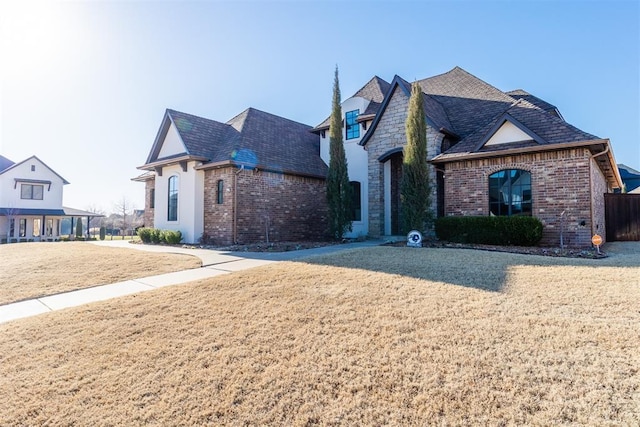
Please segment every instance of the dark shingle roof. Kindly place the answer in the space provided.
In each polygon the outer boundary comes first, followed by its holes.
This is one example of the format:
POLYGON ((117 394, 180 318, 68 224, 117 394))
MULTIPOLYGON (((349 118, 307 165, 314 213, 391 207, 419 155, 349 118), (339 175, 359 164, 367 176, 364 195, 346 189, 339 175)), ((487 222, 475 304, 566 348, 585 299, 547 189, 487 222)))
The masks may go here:
MULTIPOLYGON (((508 95, 458 67, 456 67, 450 71, 443 74, 418 81, 424 93, 428 95, 442 106, 451 125, 451 130, 463 138, 469 135, 504 111, 513 103, 514 99, 508 95)), ((426 112, 428 116, 434 112, 426 112)))
POLYGON ((175 124, 189 155, 207 158, 207 164, 227 161, 252 165, 269 169, 316 176, 326 176, 327 168, 319 155, 319 137, 309 132, 312 127, 252 108, 250 108, 224 123, 168 109, 167 113, 175 124))
POLYGON ((555 106, 527 92, 521 89, 510 91, 505 93, 517 100, 521 98, 537 106, 543 110, 549 112, 554 113, 557 109, 555 106))
POLYGON ((504 149, 521 148, 541 144, 554 144, 593 140, 599 138, 591 134, 582 131, 524 99, 521 99, 511 104, 508 108, 471 134, 449 149, 440 157, 445 158, 449 155, 485 151, 496 151, 504 149), (505 119, 505 115, 508 115, 541 139, 539 142, 531 141, 525 141, 515 144, 503 144, 487 147, 478 146, 488 138, 491 130, 500 125, 499 121, 505 119))
MULTIPOLYGON (((360 97, 371 101, 362 115, 378 114, 377 113, 386 94, 391 84, 377 76, 375 76, 369 81, 352 96, 349 98, 360 97)), ((326 129, 329 127, 330 119, 330 115, 321 123, 316 126, 313 130, 319 130, 326 129)))

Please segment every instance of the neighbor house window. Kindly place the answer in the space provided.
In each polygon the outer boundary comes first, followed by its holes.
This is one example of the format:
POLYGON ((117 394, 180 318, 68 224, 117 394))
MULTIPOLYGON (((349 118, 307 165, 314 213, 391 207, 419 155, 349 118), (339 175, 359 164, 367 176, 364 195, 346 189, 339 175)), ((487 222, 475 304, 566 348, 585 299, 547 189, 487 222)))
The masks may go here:
POLYGON ((361 183, 356 181, 351 181, 350 184, 352 193, 351 220, 354 221, 361 221, 361 183))
POLYGON ((25 219, 20 219, 19 222, 19 237, 26 237, 26 230, 27 220, 25 219))
POLYGON ((168 221, 177 221, 178 211, 178 176, 171 176, 168 181, 168 221))
POLYGON ((224 191, 224 184, 223 180, 218 180, 217 183, 217 204, 223 204, 223 203, 224 195, 223 197, 224 191))
POLYGON ((14 237, 15 231, 15 219, 10 219, 10 224, 9 237, 14 237))
POLYGON ((43 190, 44 186, 42 185, 25 184, 21 184, 21 199, 26 199, 43 200, 43 190))
POLYGON ((352 139, 360 137, 360 128, 357 122, 357 118, 360 110, 354 110, 346 113, 345 117, 346 125, 346 139, 352 139))
POLYGON ((33 222, 33 231, 32 233, 34 237, 39 237, 40 235, 41 220, 39 219, 34 219, 33 222))
POLYGON ((524 170, 514 169, 509 170, 503 170, 490 175, 489 180, 489 195, 490 211, 492 215, 500 216, 521 215, 532 215, 531 177, 530 172, 524 170))
POLYGON ((47 219, 46 224, 46 236, 52 237, 51 236, 53 235, 53 219, 47 219))

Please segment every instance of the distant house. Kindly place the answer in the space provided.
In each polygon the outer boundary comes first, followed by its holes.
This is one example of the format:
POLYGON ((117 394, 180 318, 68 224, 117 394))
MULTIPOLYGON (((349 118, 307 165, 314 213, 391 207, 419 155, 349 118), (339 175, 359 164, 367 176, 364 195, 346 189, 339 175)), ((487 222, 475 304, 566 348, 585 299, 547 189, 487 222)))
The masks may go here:
POLYGON ((202 239, 217 244, 271 240, 321 239, 326 229, 325 180, 327 167, 319 156, 319 139, 310 132, 311 127, 271 114, 250 108, 225 123, 167 109, 146 162, 138 168, 147 172, 133 179, 146 183, 145 210, 145 225, 157 228, 181 230, 185 242, 197 242, 202 239))
POLYGON ((624 183, 625 188, 628 193, 634 193, 632 194, 640 193, 640 172, 630 167, 623 164, 619 164, 618 167, 622 180, 624 183))
MULTIPOLYGON (((589 134, 566 122, 556 107, 521 89, 504 92, 457 67, 446 73, 420 80, 425 108, 434 215, 525 215, 538 217, 544 224, 542 245, 558 245, 561 228, 566 246, 588 246, 592 235, 598 233, 606 240, 604 195, 623 186, 609 140, 589 134)), ((250 108, 225 124, 168 109, 146 163, 140 169, 148 171, 135 179, 146 183, 145 223, 161 228, 181 229, 187 241, 195 241, 202 234, 220 243, 321 237, 325 227, 326 206, 324 184, 329 158, 329 119, 313 128, 250 108)), ((348 236, 385 236, 401 234, 401 211, 400 184, 410 83, 396 75, 390 83, 375 76, 353 95, 342 102, 344 143, 354 197, 352 214, 353 230, 348 236)))
POLYGON ((35 156, 30 157, 22 162, 16 163, 0 155, 0 242, 49 241, 59 240, 61 235, 61 220, 68 217, 73 219, 81 217, 91 218, 99 215, 77 209, 62 207, 63 186, 69 183, 35 156))

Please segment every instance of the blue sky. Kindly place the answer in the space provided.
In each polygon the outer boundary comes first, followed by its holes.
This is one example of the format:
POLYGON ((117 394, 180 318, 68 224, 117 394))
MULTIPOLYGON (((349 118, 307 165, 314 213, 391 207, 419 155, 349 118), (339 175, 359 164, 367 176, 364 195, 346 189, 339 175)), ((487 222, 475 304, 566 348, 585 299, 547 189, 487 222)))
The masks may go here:
POLYGON ((410 81, 446 72, 457 65, 503 91, 521 88, 557 106, 568 122, 599 137, 611 139, 616 160, 640 170, 640 9, 638 1, 442 1, 404 2, 400 1, 174 2, 10 2, 0 5, 0 153, 16 162, 35 154, 72 184, 65 187, 65 205, 78 208, 99 207, 108 212, 124 197, 143 209, 143 184, 131 182, 148 155, 166 107, 224 122, 250 106, 314 126, 329 115, 334 66, 338 63, 343 98, 352 95, 375 74, 390 82, 396 74, 410 81))

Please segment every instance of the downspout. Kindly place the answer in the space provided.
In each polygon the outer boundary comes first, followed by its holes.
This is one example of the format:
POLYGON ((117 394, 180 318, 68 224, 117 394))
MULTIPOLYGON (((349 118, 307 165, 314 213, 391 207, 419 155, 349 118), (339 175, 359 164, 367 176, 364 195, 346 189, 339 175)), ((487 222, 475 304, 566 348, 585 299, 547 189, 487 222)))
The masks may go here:
POLYGON ((233 244, 237 244, 237 197, 238 199, 237 192, 237 178, 240 173, 244 169, 244 165, 241 165, 239 169, 234 173, 233 182, 233 188, 234 186, 233 195, 233 244))
POLYGON ((594 158, 608 153, 611 147, 607 144, 606 148, 602 151, 594 154, 590 156, 589 167, 589 179, 590 187, 589 187, 591 194, 590 210, 591 220, 591 236, 597 234, 597 229, 594 229, 594 215, 593 198, 592 200, 593 194, 593 186, 592 169, 591 171, 592 165, 592 161, 594 158))

